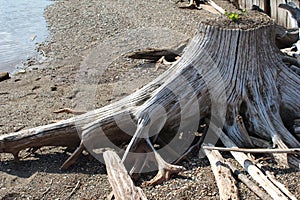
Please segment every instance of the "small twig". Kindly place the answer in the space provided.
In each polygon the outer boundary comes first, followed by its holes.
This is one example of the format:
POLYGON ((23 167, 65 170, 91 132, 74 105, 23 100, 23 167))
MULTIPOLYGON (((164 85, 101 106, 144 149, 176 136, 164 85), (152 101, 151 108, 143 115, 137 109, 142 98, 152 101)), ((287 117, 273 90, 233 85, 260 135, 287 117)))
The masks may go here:
POLYGON ((255 149, 237 148, 236 147, 230 148, 221 147, 217 147, 203 146, 203 149, 211 150, 228 151, 242 152, 247 153, 287 153, 296 154, 300 154, 300 148, 281 149, 263 149, 259 148, 255 149))
POLYGON ((53 182, 53 178, 52 180, 51 178, 50 185, 42 194, 42 196, 46 195, 50 190, 53 182))
POLYGON ((27 126, 23 125, 22 126, 14 130, 14 132, 16 132, 20 131, 26 127, 27 126))
POLYGON ((86 113, 85 111, 76 111, 72 109, 68 108, 62 108, 64 109, 60 109, 53 112, 54 113, 58 114, 59 113, 66 113, 71 114, 78 115, 86 113))
POLYGON ((78 181, 76 185, 71 192, 65 199, 66 200, 70 198, 75 192, 79 187, 80 183, 80 181, 78 181))

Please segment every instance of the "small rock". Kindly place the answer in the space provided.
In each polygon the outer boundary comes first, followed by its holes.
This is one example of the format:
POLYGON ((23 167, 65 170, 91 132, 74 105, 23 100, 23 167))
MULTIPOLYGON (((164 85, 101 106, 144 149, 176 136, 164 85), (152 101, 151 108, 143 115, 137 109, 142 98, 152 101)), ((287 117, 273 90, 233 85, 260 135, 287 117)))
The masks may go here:
POLYGON ((31 89, 34 90, 40 88, 40 86, 35 86, 31 89))
POLYGON ((21 74, 25 74, 26 72, 26 70, 22 69, 20 69, 16 74, 16 75, 21 74))
POLYGON ((57 91, 57 86, 51 86, 51 91, 57 91))
POLYGON ((10 78, 9 73, 7 72, 1 72, 0 75, 0 82, 6 80, 10 78))

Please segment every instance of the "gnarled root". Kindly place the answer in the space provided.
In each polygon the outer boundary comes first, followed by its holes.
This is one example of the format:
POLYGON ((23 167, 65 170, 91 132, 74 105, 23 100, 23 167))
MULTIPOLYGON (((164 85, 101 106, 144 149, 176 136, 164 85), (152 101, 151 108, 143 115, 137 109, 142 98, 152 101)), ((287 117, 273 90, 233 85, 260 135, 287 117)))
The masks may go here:
POLYGON ((149 181, 143 183, 143 186, 150 186, 158 184, 160 184, 165 181, 169 180, 172 174, 177 174, 185 169, 184 167, 170 164, 163 160, 163 159, 158 153, 154 151, 156 162, 157 160, 158 167, 158 171, 157 175, 154 178, 149 181))

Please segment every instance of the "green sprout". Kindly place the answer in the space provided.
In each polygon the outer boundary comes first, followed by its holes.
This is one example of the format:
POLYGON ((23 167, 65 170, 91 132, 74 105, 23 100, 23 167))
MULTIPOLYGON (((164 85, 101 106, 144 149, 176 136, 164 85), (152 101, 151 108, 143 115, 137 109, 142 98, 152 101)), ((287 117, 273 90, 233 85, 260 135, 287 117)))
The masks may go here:
POLYGON ((225 14, 228 18, 229 19, 235 22, 239 20, 240 19, 240 15, 238 13, 230 12, 225 12, 225 14))

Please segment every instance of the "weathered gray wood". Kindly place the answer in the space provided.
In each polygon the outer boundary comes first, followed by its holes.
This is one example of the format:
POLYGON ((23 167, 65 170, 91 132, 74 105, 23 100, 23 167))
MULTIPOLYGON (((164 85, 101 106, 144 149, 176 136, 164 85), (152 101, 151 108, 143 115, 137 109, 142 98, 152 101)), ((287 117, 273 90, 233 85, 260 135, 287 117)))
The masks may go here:
POLYGON ((299 136, 300 132, 300 119, 296 119, 298 120, 295 120, 294 129, 295 134, 298 134, 299 136))
POLYGON ((288 3, 283 3, 284 1, 280 4, 279 3, 279 8, 281 8, 287 10, 289 13, 290 11, 291 17, 295 20, 296 20, 298 27, 300 27, 300 10, 297 4, 293 2, 289 1, 288 3))
POLYGON ((76 126, 73 120, 67 120, 56 123, 38 127, 32 128, 33 129, 24 130, 14 133, 4 135, 0 135, 0 153, 12 153, 16 159, 18 159, 18 155, 21 150, 28 148, 39 148, 43 146, 59 146, 76 147, 80 144, 80 139, 78 134, 76 130, 76 126))
POLYGON ((259 163, 256 163, 256 167, 257 166, 263 171, 264 171, 269 180, 283 192, 289 199, 293 200, 297 200, 297 198, 286 188, 284 184, 280 183, 276 178, 273 173, 267 170, 263 170, 263 165, 259 163))
POLYGON ((232 163, 228 162, 226 162, 226 163, 232 171, 237 177, 237 178, 241 181, 253 192, 260 198, 264 200, 272 200, 272 198, 259 187, 244 174, 239 171, 232 163))
POLYGON ((220 13, 223 14, 225 14, 225 10, 214 2, 215 1, 209 0, 207 0, 207 3, 210 5, 220 13))
POLYGON ((236 181, 233 177, 229 168, 226 166, 225 161, 221 154, 216 150, 211 150, 204 149, 204 151, 211 164, 211 167, 217 183, 219 191, 220 199, 223 200, 232 200, 239 199, 238 193, 238 189, 236 185, 236 181))
POLYGON ((281 49, 285 48, 289 48, 290 47, 299 40, 299 30, 298 28, 288 29, 284 28, 283 26, 277 25, 275 27, 276 34, 275 41, 277 47, 281 49))
POLYGON ((126 169, 118 155, 115 152, 111 151, 105 151, 103 154, 104 159, 106 166, 108 177, 109 182, 112 187, 114 196, 116 200, 145 200, 147 199, 141 188, 135 186, 127 172, 126 169))
MULTIPOLYGON (((260 184, 261 188, 262 186, 274 200, 288 200, 288 199, 280 189, 271 182, 268 178, 256 165, 252 163, 248 156, 243 153, 239 152, 230 152, 233 156, 240 164, 251 176, 256 182, 260 184)), ((224 134, 222 130, 211 124, 213 131, 218 135, 220 135, 220 138, 223 144, 228 147, 236 147, 236 146, 233 141, 231 141, 229 137, 224 134)))
POLYGON ((258 149, 242 148, 234 147, 230 148, 222 147, 202 146, 203 149, 212 150, 224 151, 229 152, 233 151, 235 152, 252 153, 287 153, 296 154, 300 154, 300 148, 281 149, 258 149))

